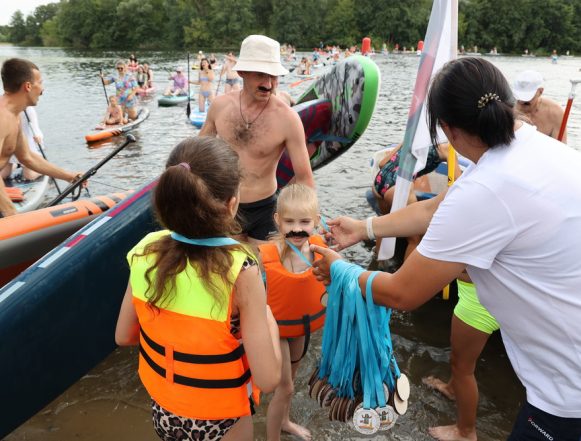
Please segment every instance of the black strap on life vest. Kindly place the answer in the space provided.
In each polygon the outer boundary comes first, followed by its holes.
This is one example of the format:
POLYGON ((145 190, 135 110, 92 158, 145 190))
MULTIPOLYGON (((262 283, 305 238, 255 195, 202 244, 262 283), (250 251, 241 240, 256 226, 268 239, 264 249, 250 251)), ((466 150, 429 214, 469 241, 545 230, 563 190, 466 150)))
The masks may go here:
MULTIPOLYGON (((192 387, 212 389, 231 388, 237 388, 242 386, 247 383, 251 376, 251 370, 247 369, 239 378, 223 379, 203 379, 188 377, 174 373, 173 378, 174 383, 192 387)), ((179 352, 174 352, 173 360, 195 364, 211 364, 224 363, 237 360, 244 354, 243 346, 241 345, 229 354, 209 355, 190 354, 179 352)), ((155 362, 149 355, 141 344, 139 350, 141 355, 154 372, 162 377, 166 378, 166 369, 155 362)), ((155 342, 141 329, 140 331, 141 335, 153 351, 165 357, 165 347, 155 342)))
POLYGON ((305 339, 304 344, 303 351, 301 355, 298 360, 291 360, 291 364, 295 364, 299 362, 303 359, 307 352, 309 345, 310 341, 311 329, 310 325, 311 321, 311 319, 309 315, 304 315, 302 318, 302 322, 304 327, 305 333, 305 339))
MULTIPOLYGON (((177 361, 195 364, 213 364, 226 363, 238 360, 244 355, 244 349, 242 344, 229 353, 225 354, 211 355, 202 355, 185 353, 177 351, 173 351, 173 359, 177 361)), ((154 351, 163 356, 165 356, 165 347, 157 343, 148 336, 141 327, 140 331, 141 335, 147 343, 154 351)))

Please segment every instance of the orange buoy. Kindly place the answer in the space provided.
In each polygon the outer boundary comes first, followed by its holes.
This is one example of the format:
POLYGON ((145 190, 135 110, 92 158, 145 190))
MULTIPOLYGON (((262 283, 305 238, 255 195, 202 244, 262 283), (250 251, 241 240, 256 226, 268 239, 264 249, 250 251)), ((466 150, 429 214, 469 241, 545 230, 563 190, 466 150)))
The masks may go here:
POLYGON ((361 53, 364 55, 371 51, 371 39, 368 37, 364 37, 362 40, 362 46, 361 53))
POLYGON ((424 42, 423 40, 419 40, 417 46, 417 50, 419 51, 423 51, 424 46, 424 42))

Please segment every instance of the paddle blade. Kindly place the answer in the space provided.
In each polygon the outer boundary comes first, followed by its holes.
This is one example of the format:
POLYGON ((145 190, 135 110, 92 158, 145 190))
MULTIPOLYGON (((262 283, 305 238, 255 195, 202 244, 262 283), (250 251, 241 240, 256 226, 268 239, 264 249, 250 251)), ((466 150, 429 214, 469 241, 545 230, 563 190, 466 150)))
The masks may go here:
POLYGON ((189 100, 188 103, 186 107, 186 114, 189 119, 191 112, 191 108, 189 100))
POLYGON ((293 88, 306 81, 308 81, 313 80, 317 78, 317 76, 313 76, 311 77, 305 78, 295 82, 290 85, 291 88, 293 88))

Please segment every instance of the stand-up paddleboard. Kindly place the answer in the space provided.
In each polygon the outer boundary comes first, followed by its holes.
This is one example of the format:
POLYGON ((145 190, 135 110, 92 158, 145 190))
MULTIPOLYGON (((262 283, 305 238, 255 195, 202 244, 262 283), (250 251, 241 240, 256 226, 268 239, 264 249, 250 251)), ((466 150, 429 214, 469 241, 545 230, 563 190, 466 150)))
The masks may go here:
POLYGON ((146 108, 142 108, 139 112, 136 119, 124 125, 116 125, 112 126, 106 125, 101 125, 97 127, 97 130, 92 132, 85 136, 86 141, 89 143, 98 141, 121 135, 122 134, 128 132, 136 127, 149 117, 150 111, 146 108))
MULTIPOLYGON (((166 96, 164 95, 158 98, 158 106, 162 107, 166 107, 175 106, 181 103, 188 102, 188 94, 185 95, 178 95, 174 96, 172 95, 166 96)), ((194 99, 198 92, 190 91, 190 100, 194 99)))
MULTIPOLYGON (((380 73, 378 67, 371 59, 361 56, 350 56, 345 60, 332 67, 329 71, 319 77, 299 99, 297 104, 302 104, 312 100, 321 99, 328 100, 332 104, 330 127, 325 137, 319 136, 320 144, 316 145, 316 150, 310 155, 311 167, 315 170, 333 160, 349 149, 359 138, 363 134, 369 123, 374 110, 379 91, 380 79, 380 73)), ((280 186, 286 184, 284 176, 277 171, 277 178, 280 186)), ((286 176, 295 176, 291 168, 286 167, 286 176)))
POLYGON ((298 100, 298 104, 314 99, 323 98, 331 101, 333 106, 330 132, 331 136, 342 139, 338 140, 324 141, 319 148, 316 157, 310 161, 315 163, 313 168, 317 168, 334 159, 349 149, 364 132, 368 125, 374 110, 379 91, 380 81, 380 73, 376 63, 366 57, 360 56, 350 56, 345 60, 332 67, 329 71, 319 77, 303 95, 298 100))
MULTIPOLYGON (((324 99, 318 99, 295 105, 293 109, 298 113, 304 128, 307 148, 310 158, 316 157, 319 148, 322 142, 322 138, 328 137, 331 126, 332 108, 331 101, 324 99)), ((285 150, 280 159, 277 168, 276 174, 278 187, 279 189, 287 185, 294 175, 291 159, 285 150)), ((311 167, 315 167, 311 158, 311 167)))
POLYGON ((20 180, 14 172, 9 179, 5 180, 5 189, 15 208, 18 213, 23 213, 35 210, 41 205, 50 186, 49 176, 43 175, 32 181, 20 180))
POLYGON ((208 102, 206 99, 205 111, 201 112, 199 111, 197 106, 194 108, 197 110, 192 110, 189 117, 191 124, 197 128, 201 128, 205 122, 206 119, 209 106, 208 102))
POLYGON ((190 115, 190 120, 191 124, 197 128, 201 128, 203 125, 205 121, 207 116, 207 111, 201 112, 197 110, 192 112, 190 115))
POLYGON ((148 233, 159 228, 154 222, 151 207, 151 194, 156 182, 152 182, 97 218, 33 265, 0 290, 0 332, 2 336, 0 347, 0 388, 9 405, 3 406, 0 416, 0 440, 9 433, 48 404, 106 357, 115 347, 114 332, 120 307, 128 281, 129 271, 125 257, 127 252, 148 233))
POLYGON ((99 215, 128 196, 123 193, 117 193, 105 196, 96 196, 24 213, 0 219, 0 288, 6 284, 34 262, 99 215))

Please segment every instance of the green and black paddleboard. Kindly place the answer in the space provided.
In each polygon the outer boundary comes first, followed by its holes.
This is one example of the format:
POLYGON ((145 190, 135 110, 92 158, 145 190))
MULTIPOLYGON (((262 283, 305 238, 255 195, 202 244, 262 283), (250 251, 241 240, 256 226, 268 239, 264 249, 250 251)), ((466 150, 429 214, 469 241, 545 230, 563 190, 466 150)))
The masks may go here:
POLYGON ((331 100, 332 108, 330 131, 324 136, 320 136, 322 141, 318 146, 316 151, 311 157, 311 167, 316 169, 335 159, 349 149, 359 138, 363 134, 369 123, 374 110, 378 95, 380 83, 380 74, 378 66, 370 58, 363 56, 350 56, 315 81, 312 85, 298 100, 298 104, 317 99, 331 100))

